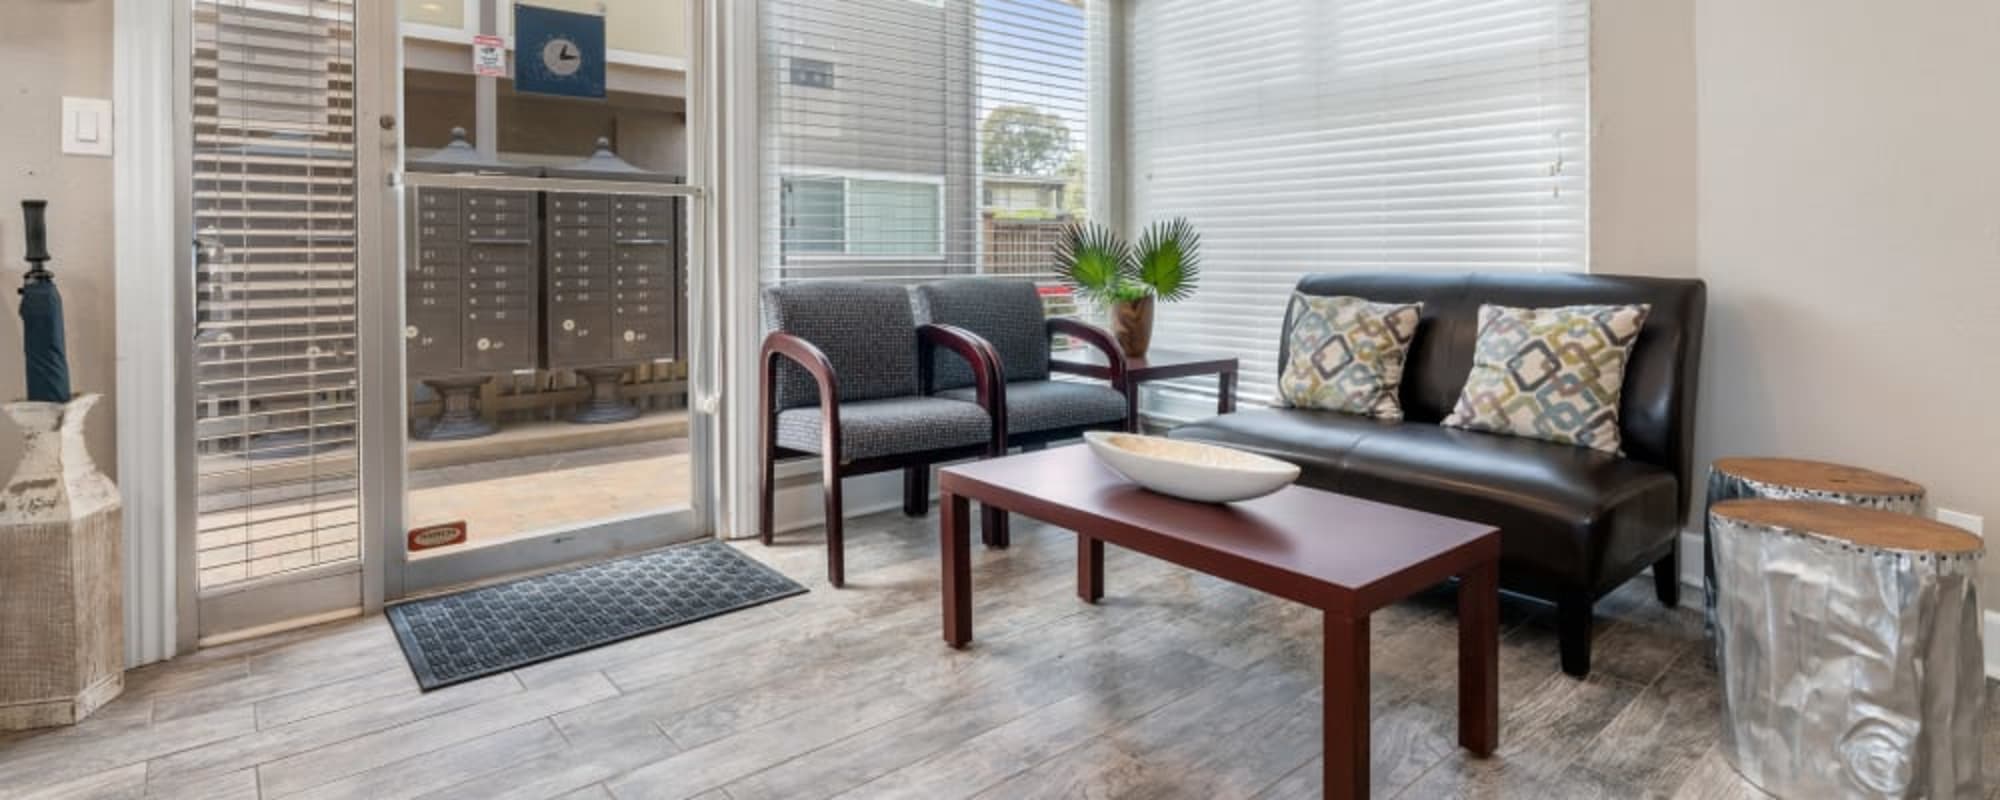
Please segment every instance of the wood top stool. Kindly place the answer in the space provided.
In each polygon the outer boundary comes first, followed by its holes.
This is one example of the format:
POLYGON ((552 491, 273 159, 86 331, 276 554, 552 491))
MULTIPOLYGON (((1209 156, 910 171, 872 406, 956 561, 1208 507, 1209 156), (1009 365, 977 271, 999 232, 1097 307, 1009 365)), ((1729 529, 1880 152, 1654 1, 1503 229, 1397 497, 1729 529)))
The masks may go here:
POLYGON ((1982 797, 1980 766, 1984 695, 1983 652, 1977 588, 1983 543, 1971 533, 1926 518, 1875 509, 1807 501, 1742 499, 1719 502, 1709 512, 1717 571, 1716 654, 1723 685, 1723 755, 1751 783, 1778 797, 1982 797))

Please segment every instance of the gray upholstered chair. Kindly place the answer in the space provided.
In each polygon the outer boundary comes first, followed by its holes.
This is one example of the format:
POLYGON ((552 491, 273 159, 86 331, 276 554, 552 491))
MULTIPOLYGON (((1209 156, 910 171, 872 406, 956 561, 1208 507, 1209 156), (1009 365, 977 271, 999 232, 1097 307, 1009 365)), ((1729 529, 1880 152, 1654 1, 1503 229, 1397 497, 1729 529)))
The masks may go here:
POLYGON ((930 464, 997 453, 1004 433, 994 408, 1000 383, 997 359, 984 341, 946 325, 916 325, 907 289, 901 286, 855 282, 808 282, 769 287, 763 293, 762 413, 764 441, 760 534, 764 544, 771 544, 774 464, 778 458, 806 455, 820 456, 825 497, 829 580, 836 588, 844 584, 841 478, 905 468, 927 471, 930 464), (932 396, 919 364, 951 363, 966 382, 967 392, 951 396, 932 396))
MULTIPOLYGON (((1025 279, 965 278, 928 282, 912 289, 918 321, 964 330, 986 341, 997 356, 1005 384, 992 393, 991 406, 1005 409, 999 452, 1015 446, 1035 450, 1053 441, 1074 438, 1091 429, 1132 430, 1135 422, 1123 384, 1124 356, 1110 333, 1078 320, 1047 317, 1037 284, 1025 279), (1051 359, 1052 340, 1060 333, 1103 351, 1114 377, 1111 384, 1052 379, 1060 364, 1051 359)), ((940 351, 924 366, 931 372, 933 396, 971 402, 979 395, 975 375, 965 361, 940 351)), ((928 506, 928 468, 906 471, 905 512, 915 515, 928 506)), ((1005 513, 983 509, 982 534, 988 546, 1005 547, 1008 543, 1005 513)))

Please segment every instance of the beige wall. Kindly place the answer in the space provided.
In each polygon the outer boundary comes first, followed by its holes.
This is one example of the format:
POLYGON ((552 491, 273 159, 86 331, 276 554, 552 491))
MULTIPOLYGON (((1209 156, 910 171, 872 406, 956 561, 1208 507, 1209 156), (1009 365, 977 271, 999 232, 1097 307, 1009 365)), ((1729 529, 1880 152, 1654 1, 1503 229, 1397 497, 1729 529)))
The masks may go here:
POLYGON ((1592 0, 1591 187, 1591 264, 1594 271, 1609 273, 1690 276, 1696 261, 1696 181, 1694 0, 1592 0))
POLYGON ((1937 0, 1912 4, 1874 0, 1698 0, 1696 13, 1698 190, 1696 274, 1709 281, 1711 299, 1698 454, 1771 453, 1827 458, 1892 471, 1928 485, 1936 505, 1981 515, 2000 526, 2000 336, 2000 94, 2000 5, 1987 0, 1937 0))
MULTIPOLYGON (((0 286, 4 286, 0 328, 0 398, 11 400, 24 397, 20 326, 15 312, 19 274, 25 270, 19 201, 28 198, 48 199, 51 263, 65 300, 68 344, 74 389, 110 394, 114 375, 113 250, 110 228, 112 180, 111 159, 68 156, 60 154, 61 96, 111 97, 112 0, 39 0, 6 3, 6 22, 0 25, 0 106, 8 111, 0 127, 0 286)), ((93 457, 108 474, 115 470, 114 410, 108 401, 92 412, 90 444, 93 457)), ((19 434, 11 424, 0 422, 0 469, 10 473, 20 454, 19 434)))
POLYGON ((2000 426, 1990 409, 2000 380, 2000 166, 1999 6, 1979 0, 1902 4, 1857 0, 1596 0, 1593 4, 1593 153, 1592 262, 1594 271, 1704 278, 1709 284, 1710 306, 1697 447, 1700 462, 1731 454, 1779 454, 1854 463, 1904 475, 1930 486, 1935 506, 1977 514, 2000 527, 2000 426))

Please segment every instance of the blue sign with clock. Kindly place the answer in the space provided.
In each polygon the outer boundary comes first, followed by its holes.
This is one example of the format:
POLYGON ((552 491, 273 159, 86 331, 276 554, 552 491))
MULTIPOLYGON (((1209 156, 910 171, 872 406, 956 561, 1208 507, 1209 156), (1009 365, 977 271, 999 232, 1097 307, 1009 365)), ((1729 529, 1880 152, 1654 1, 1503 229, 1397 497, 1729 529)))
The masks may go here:
POLYGON ((605 21, 602 15, 557 10, 517 4, 515 8, 515 88, 522 92, 600 99, 605 97, 605 21))

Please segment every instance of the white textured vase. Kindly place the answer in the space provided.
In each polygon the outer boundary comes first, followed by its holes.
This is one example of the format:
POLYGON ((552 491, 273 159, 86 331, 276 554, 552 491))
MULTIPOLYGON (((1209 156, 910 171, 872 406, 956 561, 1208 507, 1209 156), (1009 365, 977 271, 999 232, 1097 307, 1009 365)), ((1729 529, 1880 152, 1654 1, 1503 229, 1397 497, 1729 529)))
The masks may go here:
POLYGON ((85 417, 101 396, 85 393, 68 403, 14 402, 3 407, 24 433, 24 454, 9 483, 0 493, 0 730, 18 730, 76 723, 119 694, 123 687, 122 540, 120 499, 114 483, 99 471, 85 449, 85 417))

